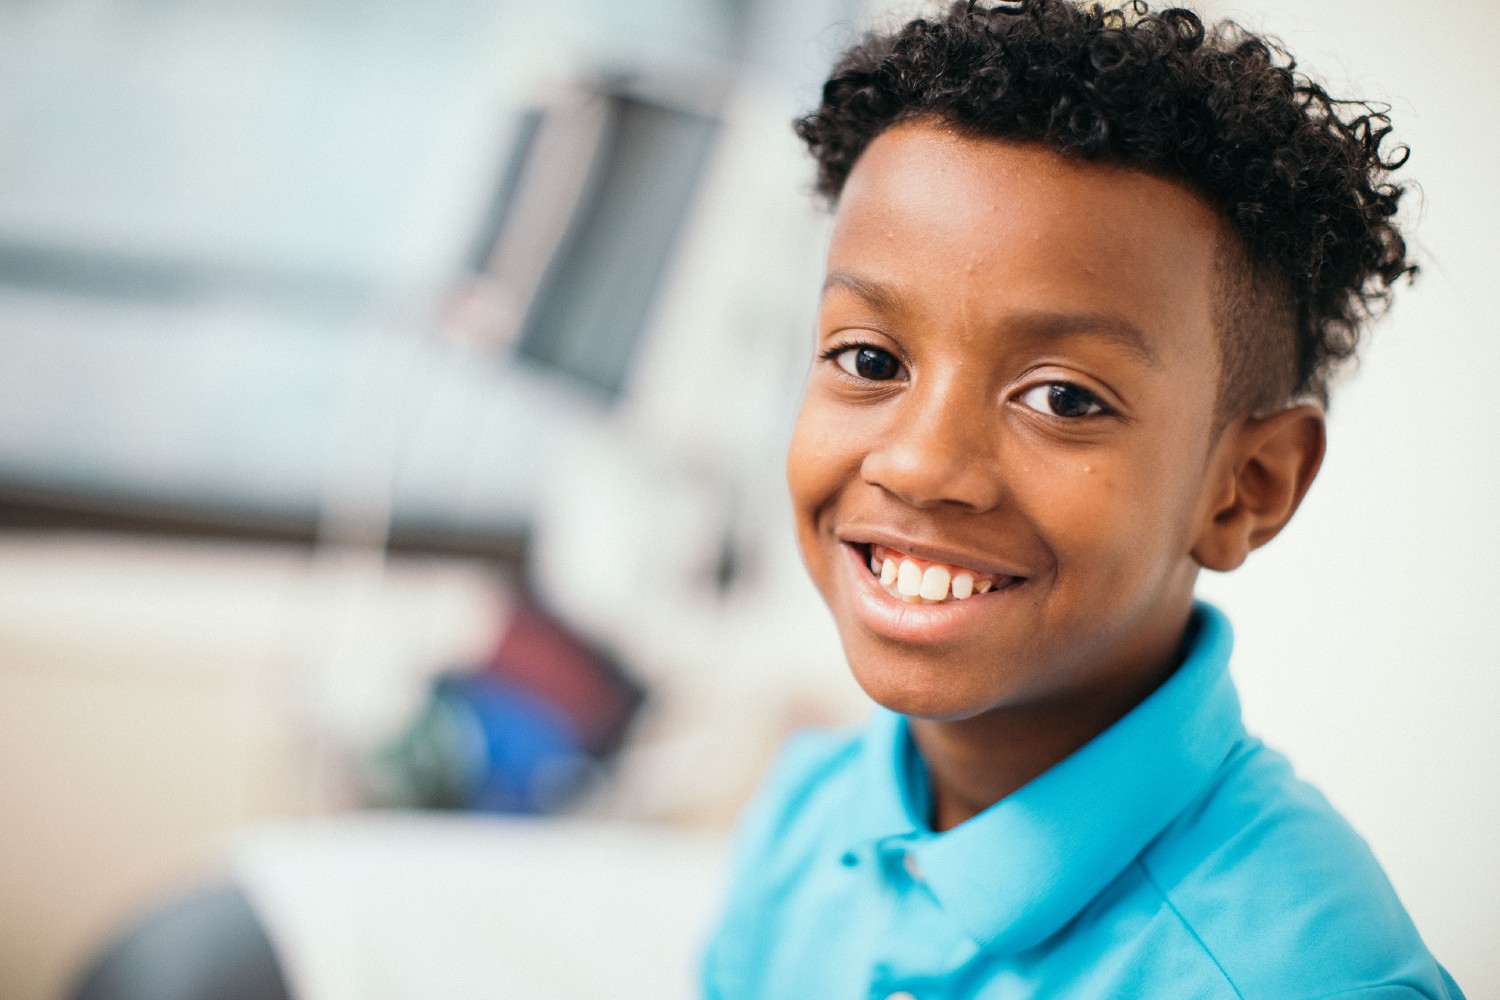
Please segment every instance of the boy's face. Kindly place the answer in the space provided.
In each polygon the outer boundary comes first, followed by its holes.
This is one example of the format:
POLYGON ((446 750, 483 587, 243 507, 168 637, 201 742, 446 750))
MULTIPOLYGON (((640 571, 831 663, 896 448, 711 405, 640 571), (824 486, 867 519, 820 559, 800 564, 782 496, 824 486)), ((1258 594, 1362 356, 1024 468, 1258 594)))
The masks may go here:
POLYGON ((1039 146, 967 137, 935 123, 907 123, 882 133, 860 158, 841 195, 830 252, 813 369, 791 446, 788 473, 803 557, 835 617, 856 679, 875 700, 906 715, 943 720, 970 718, 995 708, 1081 705, 1158 679, 1174 660, 1191 607, 1195 539, 1215 508, 1215 405, 1220 353, 1214 314, 1216 252, 1231 235, 1213 210, 1184 186, 1139 171, 1063 158, 1039 146), (950 583, 939 603, 901 597, 901 573, 937 594, 944 577, 971 576, 976 593, 960 600, 950 583), (870 567, 872 553, 881 567, 888 558, 899 579, 885 584, 870 567))

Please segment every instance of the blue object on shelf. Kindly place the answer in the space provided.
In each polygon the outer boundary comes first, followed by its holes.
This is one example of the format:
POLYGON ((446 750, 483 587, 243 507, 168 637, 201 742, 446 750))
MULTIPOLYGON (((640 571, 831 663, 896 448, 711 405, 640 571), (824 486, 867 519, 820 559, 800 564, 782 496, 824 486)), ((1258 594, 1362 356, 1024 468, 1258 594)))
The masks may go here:
POLYGON ((513 684, 491 675, 454 675, 437 680, 425 709, 409 729, 382 752, 377 761, 376 798, 389 805, 532 814, 555 812, 585 785, 594 763, 566 716, 548 702, 513 684))

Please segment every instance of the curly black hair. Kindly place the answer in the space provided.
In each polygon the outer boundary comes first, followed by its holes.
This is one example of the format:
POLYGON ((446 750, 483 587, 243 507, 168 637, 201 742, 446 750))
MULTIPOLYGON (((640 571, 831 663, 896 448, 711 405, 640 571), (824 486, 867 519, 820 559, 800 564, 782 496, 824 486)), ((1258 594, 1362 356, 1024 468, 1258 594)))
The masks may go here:
POLYGON ((1176 178, 1198 191, 1226 215, 1244 244, 1221 262, 1220 324, 1223 358, 1218 400, 1223 417, 1267 411, 1299 398, 1327 403, 1328 381, 1338 364, 1354 355, 1362 326, 1388 306, 1394 282, 1417 273, 1394 217, 1406 188, 1388 177, 1407 160, 1406 146, 1383 150, 1391 129, 1386 107, 1336 98, 1306 76, 1281 44, 1225 21, 1209 31, 1192 11, 1176 8, 1152 12, 1143 0, 1114 9, 1064 0, 1023 0, 1009 4, 953 3, 941 17, 915 19, 892 33, 873 33, 842 57, 823 88, 821 106, 794 126, 818 161, 818 191, 834 203, 860 154, 879 133, 899 122, 931 117, 972 135, 1040 142, 1065 155, 1121 163, 1176 178))

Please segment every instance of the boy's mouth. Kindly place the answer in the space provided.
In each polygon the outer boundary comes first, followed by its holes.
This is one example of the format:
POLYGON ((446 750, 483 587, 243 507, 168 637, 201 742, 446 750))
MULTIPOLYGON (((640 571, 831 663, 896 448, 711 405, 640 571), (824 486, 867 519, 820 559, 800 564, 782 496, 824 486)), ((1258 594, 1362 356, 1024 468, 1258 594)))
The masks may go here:
POLYGON ((935 604, 965 600, 1019 583, 1020 577, 991 573, 956 565, 925 560, 879 544, 860 545, 866 564, 888 594, 907 603, 920 604, 935 604))

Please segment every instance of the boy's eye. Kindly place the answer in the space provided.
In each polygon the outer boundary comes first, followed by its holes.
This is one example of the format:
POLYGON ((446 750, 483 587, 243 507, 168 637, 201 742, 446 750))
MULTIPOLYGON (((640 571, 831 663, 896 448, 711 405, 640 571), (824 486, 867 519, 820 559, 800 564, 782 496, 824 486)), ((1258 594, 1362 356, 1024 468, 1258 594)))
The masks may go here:
POLYGON ((1106 408, 1094 394, 1075 384, 1063 382, 1054 382, 1037 386, 1029 390, 1020 397, 1022 404, 1037 411, 1064 418, 1080 418, 1105 412, 1106 408))
POLYGON ((839 350, 834 359, 841 369, 850 374, 859 378, 874 381, 884 381, 896 378, 901 373, 901 365, 898 359, 888 351, 866 345, 839 350))

